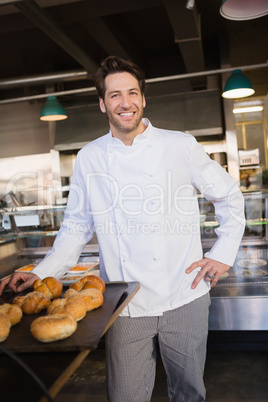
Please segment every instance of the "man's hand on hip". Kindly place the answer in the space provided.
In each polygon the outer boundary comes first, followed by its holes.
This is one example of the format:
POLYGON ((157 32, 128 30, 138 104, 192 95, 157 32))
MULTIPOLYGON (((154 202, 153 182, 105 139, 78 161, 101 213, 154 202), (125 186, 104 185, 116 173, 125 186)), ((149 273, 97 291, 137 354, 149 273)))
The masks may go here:
POLYGON ((201 267, 201 270, 200 270, 192 284, 192 289, 195 289, 201 280, 204 278, 206 281, 211 282, 211 287, 215 286, 219 279, 221 275, 229 270, 230 266, 219 262, 215 260, 207 258, 205 258, 201 260, 194 263, 189 266, 185 272, 188 274, 192 272, 196 269, 201 267))

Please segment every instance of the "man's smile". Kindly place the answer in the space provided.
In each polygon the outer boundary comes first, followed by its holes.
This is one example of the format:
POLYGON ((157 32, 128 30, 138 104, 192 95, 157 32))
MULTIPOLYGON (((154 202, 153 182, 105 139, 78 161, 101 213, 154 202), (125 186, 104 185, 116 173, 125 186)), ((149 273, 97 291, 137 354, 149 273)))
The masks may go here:
POLYGON ((130 117, 134 115, 136 113, 134 112, 122 112, 117 114, 120 116, 125 117, 130 117))

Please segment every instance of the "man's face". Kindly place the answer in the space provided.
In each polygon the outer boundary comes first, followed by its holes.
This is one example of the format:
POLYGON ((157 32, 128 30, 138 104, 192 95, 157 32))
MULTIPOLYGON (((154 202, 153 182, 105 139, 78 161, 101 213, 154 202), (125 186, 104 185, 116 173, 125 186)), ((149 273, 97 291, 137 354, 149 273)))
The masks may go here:
POLYGON ((105 80, 105 86, 106 88, 104 100, 100 98, 100 105, 101 111, 107 115, 112 133, 116 137, 120 138, 125 134, 133 134, 134 136, 144 131, 144 127, 142 123, 143 109, 145 106, 145 98, 141 93, 137 79, 129 73, 125 72, 109 74, 105 80))

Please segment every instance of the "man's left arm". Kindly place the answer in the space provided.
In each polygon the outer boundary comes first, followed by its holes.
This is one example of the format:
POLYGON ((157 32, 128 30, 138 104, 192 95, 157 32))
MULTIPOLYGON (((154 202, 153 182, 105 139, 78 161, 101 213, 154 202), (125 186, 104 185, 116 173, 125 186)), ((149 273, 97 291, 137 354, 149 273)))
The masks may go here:
POLYGON ((211 282, 211 286, 215 286, 221 275, 227 271, 234 263, 241 241, 244 231, 245 224, 244 209, 244 199, 242 194, 235 179, 230 176, 222 167, 208 157, 200 144, 196 144, 193 151, 193 157, 194 159, 192 176, 194 184, 204 196, 209 201, 213 203, 215 210, 215 214, 219 223, 219 227, 215 229, 217 239, 211 250, 205 254, 204 258, 191 264, 186 270, 187 275, 199 267, 197 275, 192 284, 192 288, 196 288, 199 282, 204 278, 206 281, 211 282))

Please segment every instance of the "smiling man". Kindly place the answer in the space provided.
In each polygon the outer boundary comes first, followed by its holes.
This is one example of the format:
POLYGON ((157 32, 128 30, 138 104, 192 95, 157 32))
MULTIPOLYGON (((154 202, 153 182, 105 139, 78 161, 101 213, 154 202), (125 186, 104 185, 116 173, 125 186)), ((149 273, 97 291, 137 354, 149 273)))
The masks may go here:
POLYGON ((123 72, 119 73, 115 73, 107 76, 105 82, 106 92, 105 90, 104 98, 100 98, 100 108, 103 113, 106 113, 110 125, 111 131, 113 136, 121 140, 126 145, 131 145, 136 135, 142 133, 146 128, 142 121, 143 114, 143 110, 145 106, 145 98, 140 89, 136 78, 128 72, 123 72))
POLYGON ((106 333, 106 342, 108 401, 113 402, 150 402, 154 385, 157 354, 159 349, 167 376, 168 394, 171 402, 200 402, 205 400, 205 390, 203 379, 208 328, 208 314, 210 302, 209 291, 234 262, 244 229, 243 197, 235 180, 218 164, 209 158, 200 144, 190 134, 156 128, 143 115, 145 82, 143 73, 134 63, 112 56, 103 61, 95 76, 95 84, 98 92, 100 109, 107 117, 110 129, 109 133, 86 145, 78 154, 64 220, 52 249, 41 263, 29 274, 16 273, 1 282, 0 295, 6 284, 17 292, 26 289, 39 277, 54 276, 58 278, 76 263, 84 246, 96 231, 100 253, 100 275, 106 281, 139 281, 141 286, 139 291, 106 333), (216 231, 218 238, 211 250, 204 257, 201 243, 197 189, 213 204, 220 226, 216 231))

